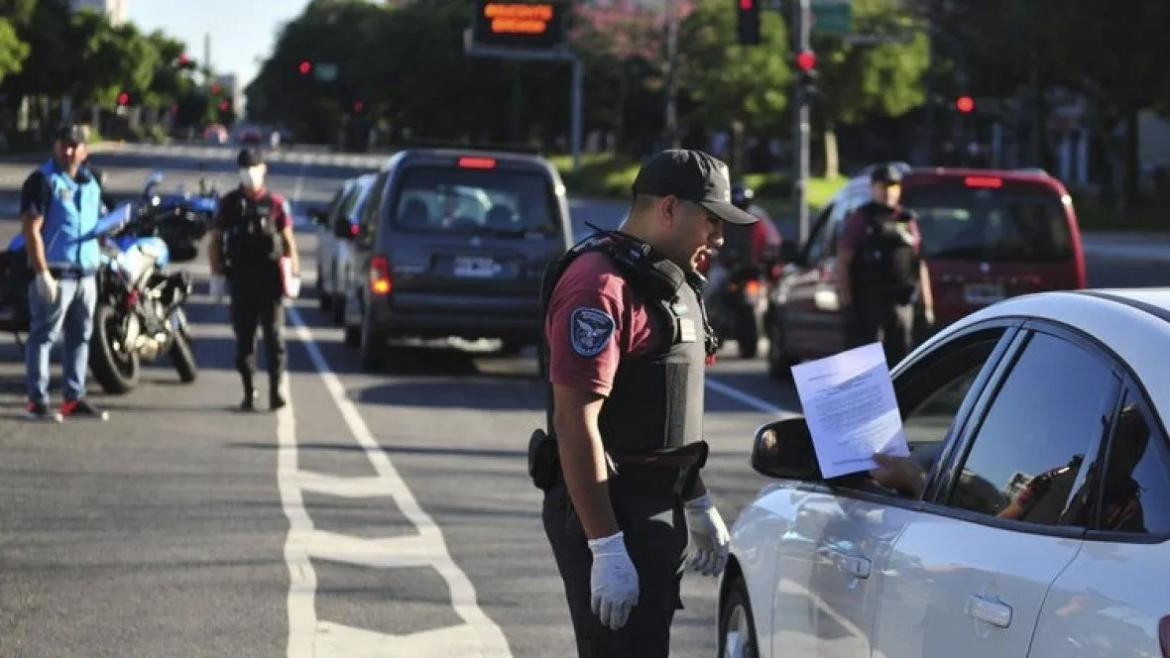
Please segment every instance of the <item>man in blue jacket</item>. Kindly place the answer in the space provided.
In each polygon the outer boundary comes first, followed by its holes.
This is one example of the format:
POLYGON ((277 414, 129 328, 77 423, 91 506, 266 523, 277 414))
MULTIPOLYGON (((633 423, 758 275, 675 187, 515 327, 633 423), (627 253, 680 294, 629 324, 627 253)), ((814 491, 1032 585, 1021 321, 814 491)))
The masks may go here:
POLYGON ((109 416, 85 400, 88 353, 97 294, 95 276, 99 263, 100 250, 95 230, 98 223, 102 190, 96 179, 83 164, 87 156, 84 132, 78 127, 66 126, 56 130, 51 159, 31 174, 22 186, 21 205, 22 228, 33 278, 29 292, 31 322, 26 351, 26 370, 28 394, 26 417, 32 420, 61 421, 63 417, 89 418, 105 421, 109 416), (62 331, 64 390, 60 412, 50 410, 47 391, 50 376, 49 359, 52 346, 62 331))

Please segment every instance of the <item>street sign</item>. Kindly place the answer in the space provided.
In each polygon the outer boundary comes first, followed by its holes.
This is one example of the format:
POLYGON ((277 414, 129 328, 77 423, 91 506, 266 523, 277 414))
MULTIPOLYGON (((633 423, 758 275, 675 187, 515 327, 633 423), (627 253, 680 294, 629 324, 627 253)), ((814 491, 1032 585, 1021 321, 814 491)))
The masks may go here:
POLYGON ((848 35, 852 27, 852 15, 851 0, 813 0, 811 7, 813 15, 812 31, 817 34, 827 34, 841 36, 848 35))
POLYGON ((472 28, 474 42, 479 45, 527 49, 554 49, 564 42, 564 16, 569 10, 568 4, 557 1, 540 2, 476 0, 472 28))

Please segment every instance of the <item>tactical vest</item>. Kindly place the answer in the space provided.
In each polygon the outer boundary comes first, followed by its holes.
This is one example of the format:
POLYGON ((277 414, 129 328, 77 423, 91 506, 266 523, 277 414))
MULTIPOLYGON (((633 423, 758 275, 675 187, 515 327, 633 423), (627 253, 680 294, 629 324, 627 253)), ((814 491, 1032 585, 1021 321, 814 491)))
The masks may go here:
MULTIPOLYGON (((570 264, 583 254, 600 251, 611 260, 632 289, 647 305, 655 331, 655 344, 639 355, 622 355, 610 394, 602 404, 599 425, 604 447, 613 457, 645 455, 656 450, 681 446, 701 440, 704 402, 704 374, 706 358, 718 350, 718 342, 707 321, 701 298, 702 276, 688 274, 640 240, 618 232, 599 232, 574 247, 550 267, 545 277, 542 292, 542 317, 546 322, 549 302, 557 283, 570 264)), ((554 401, 550 390, 547 413, 551 433, 554 401)))
POLYGON ((85 168, 81 169, 76 180, 50 160, 38 169, 44 177, 45 190, 49 197, 47 206, 44 210, 44 222, 41 229, 47 263, 52 267, 78 269, 88 272, 96 270, 100 264, 100 250, 97 238, 93 234, 99 220, 101 197, 101 187, 85 168))
POLYGON ((865 226, 865 235, 852 263, 851 279, 857 294, 876 294, 884 296, 898 303, 908 302, 919 281, 919 257, 906 224, 913 216, 907 212, 870 202, 857 210, 862 216, 865 226))
POLYGON ((232 220, 224 231, 226 268, 230 274, 251 273, 275 267, 283 253, 283 248, 275 221, 274 198, 267 191, 257 199, 239 189, 223 197, 220 204, 231 204, 220 211, 231 213, 232 220))

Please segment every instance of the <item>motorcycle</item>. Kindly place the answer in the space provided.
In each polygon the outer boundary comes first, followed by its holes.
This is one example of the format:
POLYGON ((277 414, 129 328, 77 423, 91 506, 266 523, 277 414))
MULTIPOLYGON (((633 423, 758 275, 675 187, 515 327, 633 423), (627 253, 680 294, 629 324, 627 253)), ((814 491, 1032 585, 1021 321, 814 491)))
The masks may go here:
POLYGON ((194 259, 198 253, 197 245, 209 229, 218 204, 218 194, 214 188, 209 188, 204 179, 200 178, 199 191, 196 195, 182 190, 167 194, 156 193, 156 189, 164 179, 162 172, 154 170, 147 179, 141 197, 141 206, 154 224, 150 231, 166 242, 172 261, 182 262, 194 259))
POLYGON ((164 354, 168 355, 182 382, 191 383, 197 378, 197 370, 188 323, 183 305, 193 289, 187 272, 167 272, 165 268, 170 263, 170 250, 157 225, 153 226, 154 214, 151 208, 141 208, 137 217, 104 241, 102 261, 97 274, 97 305, 95 309, 93 335, 91 339, 89 364, 94 377, 107 393, 125 393, 137 386, 141 361, 153 361, 164 354))
MULTIPOLYGON (((138 384, 141 361, 154 361, 163 354, 168 354, 182 382, 189 383, 196 379, 197 371, 188 324, 183 306, 192 289, 189 275, 185 272, 166 272, 171 257, 166 241, 157 235, 158 228, 150 208, 141 208, 135 213, 127 203, 104 217, 95 232, 102 245, 100 264, 96 274, 97 300, 90 346, 89 365, 94 377, 106 393, 121 394, 131 390, 138 384)), ((28 327, 28 287, 31 277, 26 260, 23 235, 17 234, 0 259, 0 294, 5 312, 0 315, 0 325, 14 332, 26 331, 28 327)))
POLYGON ((707 292, 704 300, 712 327, 721 340, 731 339, 735 341, 740 358, 753 358, 757 355, 761 323, 766 304, 766 281, 760 268, 753 264, 732 259, 730 264, 720 259, 713 259, 708 272, 707 292))

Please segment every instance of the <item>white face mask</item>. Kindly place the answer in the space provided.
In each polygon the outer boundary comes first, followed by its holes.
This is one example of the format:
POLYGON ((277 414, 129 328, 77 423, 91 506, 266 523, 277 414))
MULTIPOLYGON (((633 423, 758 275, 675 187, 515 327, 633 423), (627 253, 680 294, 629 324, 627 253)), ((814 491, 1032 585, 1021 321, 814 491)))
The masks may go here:
POLYGON ((240 179, 245 188, 249 190, 255 190, 260 188, 263 184, 264 172, 263 164, 248 168, 240 168, 239 173, 240 179))

